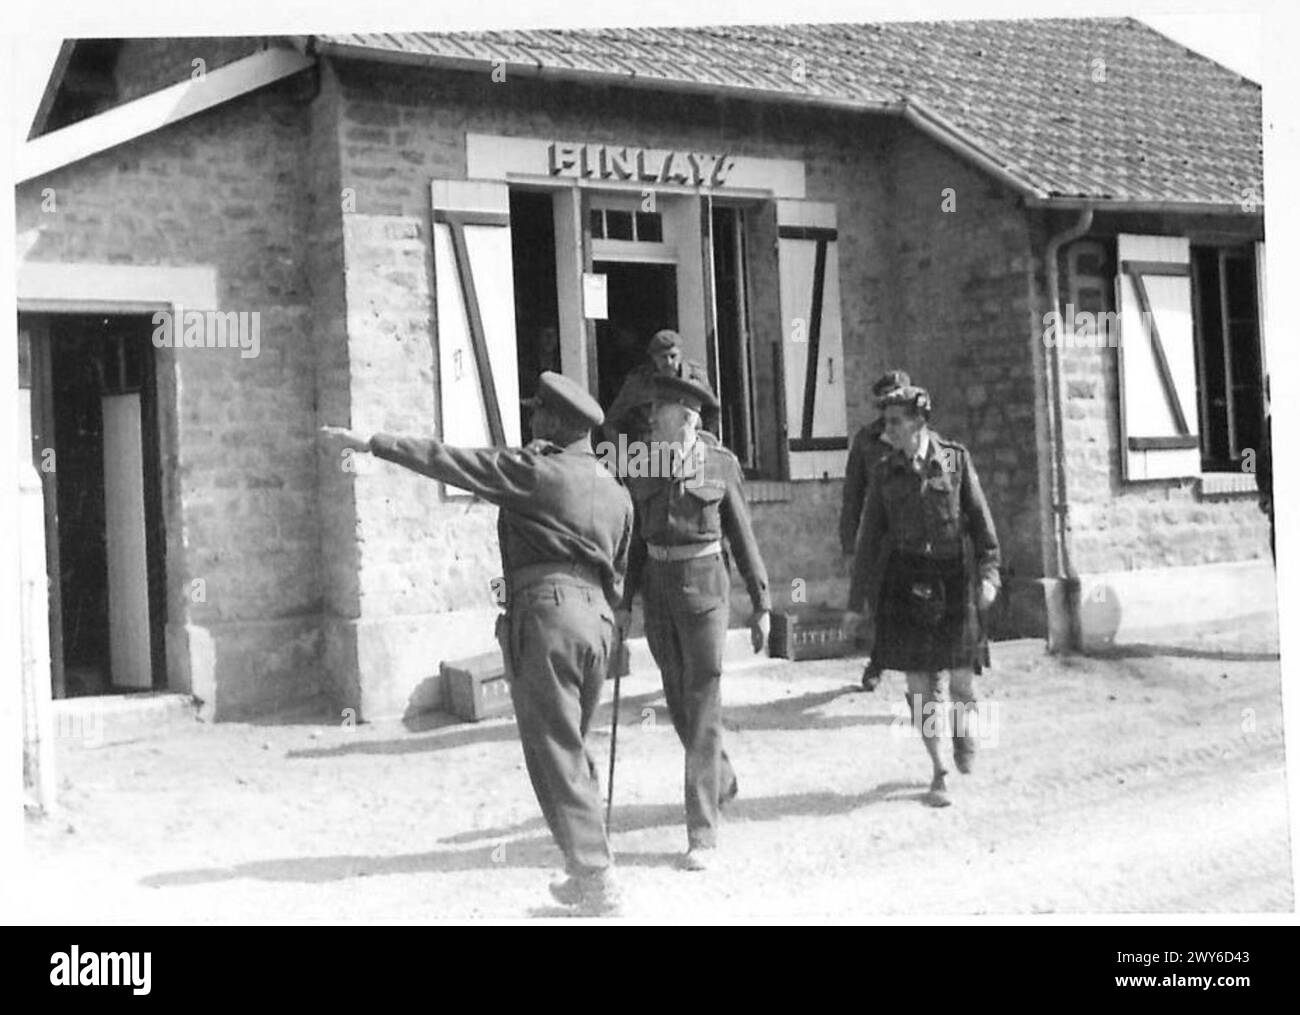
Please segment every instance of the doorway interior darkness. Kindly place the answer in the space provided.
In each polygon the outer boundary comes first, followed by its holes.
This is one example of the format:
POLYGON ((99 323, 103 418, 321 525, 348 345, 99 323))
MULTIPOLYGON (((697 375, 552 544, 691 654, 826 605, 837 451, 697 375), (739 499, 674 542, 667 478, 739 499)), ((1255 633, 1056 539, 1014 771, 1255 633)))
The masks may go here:
POLYGON ((677 329, 677 303, 676 270, 675 265, 626 261, 606 262, 593 263, 593 272, 607 277, 608 318, 596 322, 598 398, 603 407, 608 407, 616 397, 628 373, 646 360, 646 348, 651 337, 660 329, 677 329))
POLYGON ((164 551, 156 374, 149 315, 20 314, 19 331, 24 340, 31 399, 33 458, 45 488, 47 557, 51 581, 51 654, 53 691, 56 698, 165 688, 164 643, 165 606, 164 551))
MULTIPOLYGON (((552 194, 545 191, 530 191, 512 187, 510 191, 510 210, 517 360, 520 398, 530 398, 535 394, 537 379, 543 371, 561 371, 556 259, 552 194)), ((524 443, 531 439, 530 413, 521 409, 520 432, 524 443)))

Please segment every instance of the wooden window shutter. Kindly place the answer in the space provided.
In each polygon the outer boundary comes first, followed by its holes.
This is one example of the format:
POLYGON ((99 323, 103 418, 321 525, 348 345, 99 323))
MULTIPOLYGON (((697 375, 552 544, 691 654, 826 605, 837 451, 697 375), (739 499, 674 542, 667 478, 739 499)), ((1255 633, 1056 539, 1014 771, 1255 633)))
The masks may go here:
POLYGON ((1121 441, 1124 478, 1129 481, 1200 476, 1199 425, 1189 243, 1185 237, 1122 235, 1117 238, 1118 275, 1115 282, 1120 313, 1119 358, 1121 441))
POLYGON ((844 477, 848 444, 835 205, 829 203, 797 200, 777 200, 779 284, 782 321, 782 361, 786 435, 789 451, 789 479, 844 477))
MULTIPOLYGON (((511 231, 508 185, 494 182, 435 180, 432 185, 433 239, 441 427, 441 439, 450 444, 472 447, 518 446, 520 442, 519 389, 516 342, 511 231)), ((464 495, 447 487, 448 496, 464 495)))

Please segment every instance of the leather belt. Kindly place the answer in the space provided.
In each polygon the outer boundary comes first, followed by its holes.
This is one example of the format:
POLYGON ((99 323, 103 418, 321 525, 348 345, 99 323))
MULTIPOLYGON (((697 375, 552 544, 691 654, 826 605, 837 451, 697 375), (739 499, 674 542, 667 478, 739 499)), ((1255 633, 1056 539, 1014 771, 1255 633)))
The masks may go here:
POLYGON ((522 566, 513 570, 509 577, 509 587, 512 593, 517 593, 532 585, 550 581, 571 582, 575 580, 593 586, 597 589, 603 589, 602 577, 596 569, 587 565, 571 562, 547 562, 522 566))
POLYGON ((681 561, 703 557, 722 553, 721 541, 715 540, 709 543, 699 544, 689 544, 665 546, 651 543, 646 544, 649 557, 654 560, 664 562, 681 561))
POLYGON ((900 548, 895 551, 901 558, 945 562, 964 559, 961 549, 957 548, 956 552, 942 553, 935 553, 935 548, 933 542, 927 542, 920 547, 900 548))

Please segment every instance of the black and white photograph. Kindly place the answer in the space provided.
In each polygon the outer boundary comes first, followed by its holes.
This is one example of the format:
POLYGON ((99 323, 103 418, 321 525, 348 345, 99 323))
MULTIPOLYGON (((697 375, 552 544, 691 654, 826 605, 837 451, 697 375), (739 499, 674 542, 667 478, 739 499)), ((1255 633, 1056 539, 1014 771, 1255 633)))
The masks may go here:
MULTIPOLYGON (((22 925, 839 924, 1122 920, 1295 922, 1296 699, 1281 559, 1299 554, 1284 433, 1300 394, 1284 246, 1297 269, 1295 215, 1283 209, 1298 164, 1274 154, 1300 93, 1273 92, 1265 61, 1282 55, 1283 7, 811 4, 692 8, 679 2, 631 8, 322 4, 317 18, 254 8, 97 11, 11 25, 12 230, 1 389, 17 427, 6 529, 5 832, 20 851, 3 922, 22 925)), ((110 982, 92 954, 69 953, 36 972, 55 986, 110 982)), ((1154 964, 1118 955, 1103 974, 1199 973, 1191 955, 1154 964)))

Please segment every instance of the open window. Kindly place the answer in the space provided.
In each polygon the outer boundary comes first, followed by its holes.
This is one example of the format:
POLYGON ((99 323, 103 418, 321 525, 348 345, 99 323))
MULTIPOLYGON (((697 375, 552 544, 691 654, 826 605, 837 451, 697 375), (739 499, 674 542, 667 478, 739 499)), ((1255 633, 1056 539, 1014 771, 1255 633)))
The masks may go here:
POLYGON ((1262 244, 1194 244, 1184 237, 1120 235, 1117 239, 1118 272, 1114 286, 1121 311, 1119 352, 1124 473, 1126 480, 1187 477, 1217 473, 1244 474, 1244 459, 1263 440, 1262 244))
POLYGON ((721 440, 736 456, 747 473, 752 475, 758 467, 758 439, 756 431, 754 350, 749 317, 748 269, 746 243, 747 207, 708 201, 704 210, 707 219, 706 262, 711 270, 707 276, 711 301, 707 307, 706 329, 710 337, 709 372, 721 403, 719 426, 721 440))
POLYGON ((1243 456, 1252 449, 1258 449, 1263 438, 1263 373, 1256 251, 1251 244, 1235 246, 1193 246, 1191 250, 1196 321, 1196 344, 1201 434, 1201 466, 1204 472, 1243 472, 1243 456))

